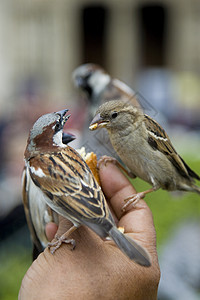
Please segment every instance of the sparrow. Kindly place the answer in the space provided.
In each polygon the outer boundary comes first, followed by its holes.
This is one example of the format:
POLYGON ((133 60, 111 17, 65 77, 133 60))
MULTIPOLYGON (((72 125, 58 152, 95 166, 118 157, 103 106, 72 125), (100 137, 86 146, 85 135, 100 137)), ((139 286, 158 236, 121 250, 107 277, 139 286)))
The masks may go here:
POLYGON ((74 249, 75 242, 69 235, 81 225, 85 225, 102 238, 110 237, 116 244, 123 253, 140 265, 147 266, 151 265, 149 256, 144 248, 118 230, 116 226, 102 191, 88 166, 78 152, 68 145, 64 144, 62 140, 63 127, 71 115, 66 115, 68 109, 61 111, 52 113, 41 116, 35 123, 30 131, 24 156, 27 175, 27 181, 29 184, 26 189, 30 187, 29 196, 32 197, 36 194, 56 212, 71 221, 73 226, 54 242, 49 244, 52 254, 60 247, 63 242, 71 244, 74 249))
MULTIPOLYGON (((141 110, 129 103, 125 103, 122 101, 115 100, 104 103, 97 111, 96 114, 91 123, 89 129, 95 130, 103 127, 107 129, 111 143, 117 153, 123 162, 134 177, 139 177, 153 186, 149 189, 131 196, 125 200, 126 204, 124 205, 123 210, 132 203, 135 204, 148 193, 155 191, 161 188, 170 191, 178 190, 195 192, 200 194, 200 187, 196 186, 194 182, 195 179, 200 180, 200 177, 190 168, 176 151, 164 129, 153 119, 147 115, 141 110)), ((112 159, 105 157, 105 162, 112 159)))
MULTIPOLYGON (((48 240, 46 236, 46 232, 45 230, 47 223, 52 222, 58 224, 58 214, 50 208, 47 204, 43 199, 42 195, 37 193, 31 193, 35 186, 31 186, 33 182, 29 180, 27 174, 27 168, 24 168, 22 176, 22 195, 24 207, 25 214, 28 226, 31 235, 32 245, 33 243, 32 259, 35 260, 40 253, 48 246, 48 240)), ((63 132, 62 141, 65 144, 67 144, 75 139, 75 136, 71 134, 63 132)))
POLYGON ((136 96, 136 92, 130 88, 127 84, 117 79, 111 77, 101 66, 92 63, 88 63, 80 66, 75 69, 72 74, 72 78, 75 86, 85 93, 90 104, 90 113, 93 115, 96 110, 103 102, 111 100, 116 99, 127 101, 131 101, 135 106, 140 107, 140 105, 136 96))
POLYGON ((119 160, 119 158, 109 143, 109 138, 107 132, 103 131, 98 134, 89 134, 88 129, 90 122, 93 117, 95 112, 100 105, 106 101, 114 99, 120 99, 126 101, 132 101, 133 105, 140 106, 135 92, 127 85, 123 82, 117 79, 112 78, 101 66, 92 63, 88 63, 80 66, 76 68, 72 74, 73 81, 75 86, 86 95, 86 99, 88 103, 88 109, 87 111, 88 115, 86 116, 85 125, 82 131, 80 145, 85 147, 87 151, 94 151, 97 155, 98 159, 103 155, 107 155, 112 156, 119 160))

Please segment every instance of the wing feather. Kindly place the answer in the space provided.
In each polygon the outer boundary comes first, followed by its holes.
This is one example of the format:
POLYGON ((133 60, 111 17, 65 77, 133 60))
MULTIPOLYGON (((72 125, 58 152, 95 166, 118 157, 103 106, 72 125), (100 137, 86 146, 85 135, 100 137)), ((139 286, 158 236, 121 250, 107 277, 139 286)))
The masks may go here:
POLYGON ((186 178, 190 180, 192 179, 191 177, 198 179, 199 177, 196 173, 192 171, 178 154, 172 144, 167 134, 163 128, 154 120, 147 115, 145 115, 144 118, 144 123, 148 132, 149 137, 148 138, 148 142, 151 147, 155 150, 157 150, 161 152, 165 155, 166 155, 169 160, 174 166, 181 175, 186 178))
POLYGON ((22 178, 22 196, 24 207, 25 214, 29 230, 30 231, 32 240, 37 250, 34 255, 33 259, 35 259, 39 253, 43 251, 43 247, 38 237, 31 217, 29 203, 29 196, 27 187, 28 183, 26 168, 24 168, 22 178))
POLYGON ((105 218, 105 216, 110 216, 109 210, 105 204, 105 199, 100 187, 97 183, 88 166, 78 154, 71 148, 69 147, 61 152, 41 154, 36 156, 29 161, 30 167, 30 174, 32 179, 39 188, 53 201, 55 206, 59 206, 69 214, 77 218, 86 219, 90 219, 105 218))

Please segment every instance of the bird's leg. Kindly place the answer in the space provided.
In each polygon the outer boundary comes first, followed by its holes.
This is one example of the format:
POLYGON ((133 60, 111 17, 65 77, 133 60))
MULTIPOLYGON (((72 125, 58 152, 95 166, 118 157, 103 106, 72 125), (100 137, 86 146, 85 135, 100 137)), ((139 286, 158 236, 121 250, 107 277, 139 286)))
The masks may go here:
POLYGON ((78 227, 76 226, 72 226, 69 230, 60 236, 60 238, 57 234, 55 237, 57 240, 57 241, 50 243, 48 243, 48 249, 53 248, 53 249, 49 251, 53 254, 54 254, 56 250, 60 247, 62 243, 71 244, 72 246, 72 250, 74 249, 76 244, 75 245, 75 241, 74 239, 70 239, 68 238, 70 234, 74 232, 78 227))
POLYGON ((103 163, 104 163, 105 166, 109 162, 114 164, 119 168, 128 176, 132 178, 133 178, 137 177, 131 172, 125 168, 124 167, 118 160, 112 157, 105 155, 101 157, 98 162, 98 168, 100 164, 103 163))
POLYGON ((145 191, 137 193, 129 197, 124 200, 125 204, 122 208, 123 213, 129 205, 132 204, 133 204, 134 207, 139 200, 144 198, 146 194, 150 193, 158 189, 157 187, 153 187, 145 191))

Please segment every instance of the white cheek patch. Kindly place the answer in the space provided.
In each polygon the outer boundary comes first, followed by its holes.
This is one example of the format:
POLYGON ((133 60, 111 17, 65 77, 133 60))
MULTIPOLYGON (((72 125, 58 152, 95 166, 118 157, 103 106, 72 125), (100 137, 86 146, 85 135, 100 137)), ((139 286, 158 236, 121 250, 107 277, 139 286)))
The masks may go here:
POLYGON ((41 168, 36 169, 32 166, 31 165, 30 169, 32 173, 39 177, 45 177, 46 176, 41 168))
POLYGON ((101 92, 110 81, 110 76, 108 74, 104 74, 100 73, 99 75, 98 71, 95 75, 94 73, 89 80, 90 85, 93 87, 95 87, 95 93, 97 94, 101 92))
POLYGON ((55 135, 54 133, 53 140, 54 145, 64 148, 66 147, 66 145, 62 143, 62 130, 58 131, 55 135))

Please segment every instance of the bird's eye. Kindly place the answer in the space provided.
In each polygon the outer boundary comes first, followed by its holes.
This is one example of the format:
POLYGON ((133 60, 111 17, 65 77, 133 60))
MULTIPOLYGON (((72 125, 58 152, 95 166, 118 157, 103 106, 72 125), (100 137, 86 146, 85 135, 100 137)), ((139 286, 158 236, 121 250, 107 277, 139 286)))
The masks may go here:
POLYGON ((112 117, 113 119, 117 117, 119 115, 117 114, 119 113, 116 112, 112 113, 112 117))
POLYGON ((55 130, 56 132, 59 131, 60 127, 60 123, 58 121, 55 125, 55 130))
POLYGON ((88 71, 85 77, 87 79, 89 79, 93 72, 92 71, 88 71))

